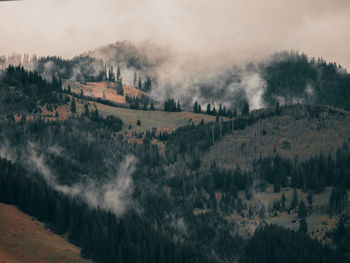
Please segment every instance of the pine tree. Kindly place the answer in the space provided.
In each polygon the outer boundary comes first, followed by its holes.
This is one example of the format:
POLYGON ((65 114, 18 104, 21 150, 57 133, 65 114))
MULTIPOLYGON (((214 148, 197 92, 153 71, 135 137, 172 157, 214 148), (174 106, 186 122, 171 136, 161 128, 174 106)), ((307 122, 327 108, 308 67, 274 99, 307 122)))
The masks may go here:
POLYGON ((218 115, 221 116, 223 115, 222 105, 220 103, 219 108, 218 115))
POLYGON ((301 218, 301 219, 299 227, 299 231, 306 234, 308 232, 308 228, 306 218, 305 217, 301 218))
POLYGON ((195 101, 194 106, 194 113, 197 113, 198 111, 198 105, 197 101, 195 101))
POLYGON ((233 112, 233 117, 236 117, 237 115, 237 108, 235 105, 233 112))
POLYGON ((84 257, 90 257, 92 253, 92 247, 91 238, 89 230, 89 229, 86 224, 83 229, 83 234, 81 238, 81 255, 84 257))
POLYGON ((109 81, 113 81, 114 83, 115 79, 115 78, 113 66, 111 66, 109 70, 109 76, 108 77, 109 81))
POLYGON ((133 81, 134 87, 136 87, 137 79, 137 75, 135 71, 134 73, 134 80, 133 81))
POLYGON ((249 104, 246 100, 246 103, 245 101, 242 109, 242 113, 241 111, 242 115, 248 115, 249 113, 249 104))
POLYGON ((207 104, 207 107, 206 114, 209 114, 210 116, 211 112, 211 108, 210 104, 207 104))
POLYGON ((65 229, 66 231, 66 226, 67 222, 65 212, 59 200, 58 200, 55 207, 53 219, 53 224, 58 234, 64 233, 65 229))
POLYGON ((139 76, 138 85, 138 89, 141 90, 142 90, 142 84, 141 79, 139 76))
POLYGON ((70 106, 71 113, 76 113, 76 105, 75 100, 73 97, 71 104, 71 108, 70 106))
POLYGON ((88 117, 89 117, 89 108, 87 103, 85 103, 84 106, 84 111, 83 116, 88 117))
POLYGON ((80 241, 79 238, 81 234, 79 231, 80 230, 79 219, 76 213, 72 212, 69 217, 68 232, 68 239, 72 242, 76 244, 80 241))
POLYGON ((274 183, 273 185, 275 194, 276 193, 281 191, 280 181, 279 178, 279 174, 277 173, 275 173, 274 179, 274 183))
POLYGON ((306 217, 307 213, 306 212, 306 208, 303 200, 301 201, 300 202, 298 208, 298 218, 301 218, 306 217))
POLYGON ((313 196, 312 191, 309 191, 307 197, 307 199, 309 206, 312 206, 313 200, 313 196))
POLYGON ((296 188, 294 188, 292 201, 291 202, 291 209, 297 208, 296 207, 298 203, 298 196, 296 188))
POLYGON ((285 204, 286 198, 284 194, 284 192, 281 197, 281 203, 283 211, 285 208, 285 204))
POLYGON ((280 105, 278 101, 277 100, 275 111, 276 115, 280 115, 280 105))
POLYGON ((151 90, 152 83, 150 78, 148 76, 145 82, 144 81, 144 86, 143 90, 147 92, 151 90))
POLYGON ((120 68, 118 64, 117 71, 116 78, 117 84, 120 80, 121 81, 122 78, 120 68))

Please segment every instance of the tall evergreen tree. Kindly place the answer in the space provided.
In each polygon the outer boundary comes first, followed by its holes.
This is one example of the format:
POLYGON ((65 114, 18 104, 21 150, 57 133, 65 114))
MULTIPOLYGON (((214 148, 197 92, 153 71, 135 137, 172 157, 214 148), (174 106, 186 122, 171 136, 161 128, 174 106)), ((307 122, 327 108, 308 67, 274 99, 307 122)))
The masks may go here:
POLYGON ((299 227, 299 231, 306 234, 308 231, 308 227, 306 219, 306 217, 302 217, 300 223, 299 227))
POLYGON ((138 89, 141 90, 142 90, 142 84, 141 79, 139 76, 138 83, 138 89))
POLYGON ((298 207, 298 217, 301 218, 306 217, 307 214, 305 205, 303 200, 301 200, 298 207))
POLYGON ((294 188, 293 193, 293 195, 291 203, 291 207, 289 208, 294 209, 297 207, 298 203, 298 195, 297 190, 298 189, 294 188))
POLYGON ((76 103, 74 97, 72 100, 70 109, 71 113, 76 113, 76 103))
POLYGON ((246 100, 243 105, 242 112, 241 111, 242 115, 248 115, 249 113, 249 104, 246 100))
POLYGON ((197 101, 195 101, 194 106, 194 113, 197 113, 198 111, 198 105, 197 101))
POLYGON ((65 232, 66 228, 67 221, 65 211, 62 206, 60 201, 58 200, 55 207, 53 219, 53 224, 57 232, 58 233, 60 234, 65 232))
POLYGON ((137 75, 135 70, 134 74, 134 78, 133 81, 134 87, 136 87, 137 81, 137 75))
POLYGON ((207 104, 206 114, 211 114, 211 108, 210 104, 207 104))

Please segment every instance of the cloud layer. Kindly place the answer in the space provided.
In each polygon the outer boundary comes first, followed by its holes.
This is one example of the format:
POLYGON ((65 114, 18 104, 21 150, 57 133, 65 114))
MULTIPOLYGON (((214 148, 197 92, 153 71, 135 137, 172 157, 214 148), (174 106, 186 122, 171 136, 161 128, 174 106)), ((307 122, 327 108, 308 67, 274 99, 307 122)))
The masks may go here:
POLYGON ((0 35, 1 39, 0 54, 9 54, 15 52, 36 53, 40 55, 56 54, 67 58, 105 44, 126 39, 136 42, 151 41, 169 46, 184 56, 189 52, 209 59, 214 56, 234 60, 244 60, 264 56, 273 52, 288 49, 296 49, 316 57, 323 57, 328 60, 340 63, 346 67, 350 68, 350 53, 346 50, 350 43, 350 31, 347 27, 350 23, 350 2, 346 0, 311 0, 307 1, 267 0, 222 0, 218 1, 202 0, 136 0, 132 1, 110 0, 25 0, 23 1, 0 2, 0 35))

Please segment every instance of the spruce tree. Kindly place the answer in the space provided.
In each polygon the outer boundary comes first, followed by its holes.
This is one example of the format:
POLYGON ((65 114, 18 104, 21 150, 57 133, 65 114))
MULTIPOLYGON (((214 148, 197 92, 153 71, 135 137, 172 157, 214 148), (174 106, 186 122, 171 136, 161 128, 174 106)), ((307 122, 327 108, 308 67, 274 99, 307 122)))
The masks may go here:
POLYGON ((237 115, 237 108, 235 105, 233 112, 233 117, 236 117, 237 115))
POLYGON ((300 202, 298 208, 298 217, 301 218, 306 217, 307 213, 306 212, 306 208, 303 200, 301 201, 300 202))
POLYGON ((177 103, 176 111, 181 112, 181 107, 180 106, 179 99, 177 103))
POLYGON ((292 201, 291 202, 291 209, 295 209, 297 207, 298 201, 298 196, 296 188, 294 188, 292 201))
POLYGON ((53 219, 53 224, 57 233, 62 234, 66 230, 66 226, 67 222, 65 213, 64 209, 63 209, 60 201, 58 200, 55 207, 53 219))
POLYGON ((134 87, 136 87, 137 79, 137 75, 135 71, 134 73, 134 80, 133 81, 134 87))
POLYGON ((284 194, 284 192, 281 197, 281 203, 283 211, 285 208, 285 204, 286 198, 284 194))
POLYGON ((74 97, 72 100, 70 109, 71 113, 76 113, 76 103, 74 97))
POLYGON ((299 231, 306 234, 308 232, 308 228, 306 218, 305 217, 301 218, 301 219, 299 227, 299 231))
POLYGON ((211 105, 209 104, 207 104, 207 107, 206 114, 209 114, 210 116, 211 112, 211 105))
POLYGON ((139 76, 138 85, 138 89, 141 90, 142 90, 142 84, 141 79, 139 76))
POLYGON ((241 114, 242 112, 242 115, 248 115, 249 113, 249 103, 246 101, 245 100, 242 110, 241 114))

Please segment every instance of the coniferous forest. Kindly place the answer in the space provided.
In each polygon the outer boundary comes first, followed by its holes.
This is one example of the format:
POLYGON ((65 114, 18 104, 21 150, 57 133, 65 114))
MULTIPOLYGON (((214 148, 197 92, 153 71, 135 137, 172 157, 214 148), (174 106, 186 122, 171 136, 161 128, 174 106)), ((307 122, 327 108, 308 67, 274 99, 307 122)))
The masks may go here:
MULTIPOLYGON (((192 112, 188 112, 180 100, 169 98, 156 106, 146 96, 134 97, 125 94, 126 106, 121 109, 137 116, 134 127, 105 107, 120 109, 106 100, 91 99, 87 96, 77 95, 62 87, 62 79, 70 78, 72 69, 79 63, 84 65, 79 81, 103 81, 104 75, 98 76, 89 71, 89 63, 99 63, 104 71, 103 62, 87 57, 78 57, 68 62, 54 57, 56 66, 68 69, 46 79, 43 64, 53 58, 41 58, 37 71, 28 71, 21 67, 8 66, 0 74, 0 202, 16 206, 22 211, 45 223, 46 227, 81 248, 82 257, 98 262, 318 262, 350 262, 350 223, 348 215, 348 192, 350 188, 350 138, 346 137, 349 123, 349 75, 336 65, 321 61, 309 60, 306 56, 287 53, 282 55, 263 70, 268 85, 262 97, 270 107, 251 111, 248 102, 229 108, 220 104, 217 110, 207 103, 207 112, 196 100, 192 112), (341 128, 335 125, 339 122, 346 127, 338 147, 332 150, 314 153, 306 158, 284 155, 293 146, 283 137, 282 148, 257 158, 247 165, 231 162, 226 166, 212 158, 214 147, 229 137, 239 139, 239 131, 248 134, 252 128, 265 122, 281 126, 287 117, 294 121, 303 120, 317 124, 316 135, 329 119, 331 132, 341 128), (145 105, 142 114, 165 114, 166 118, 188 114, 194 118, 202 113, 201 121, 190 120, 184 125, 162 130, 143 128, 148 119, 138 118, 140 103, 145 105), (336 218, 334 225, 321 239, 315 238, 310 221, 312 214, 328 219, 336 218), (269 219, 292 215, 297 229, 274 224, 269 219), (253 203, 260 195, 277 196, 273 203, 263 200, 253 203), (308 83, 314 88, 314 97, 304 91, 308 83), (283 94, 286 99, 282 106, 275 98, 283 94), (320 196, 326 196, 326 201, 319 203, 320 196), (302 98, 297 103, 294 98, 302 98), (211 121, 203 121, 206 116, 211 121)), ((255 131, 255 136, 264 139, 266 132, 265 128, 255 131)), ((240 152, 247 146, 242 142, 240 152)), ((222 149, 221 154, 225 157, 226 151, 222 149)))

